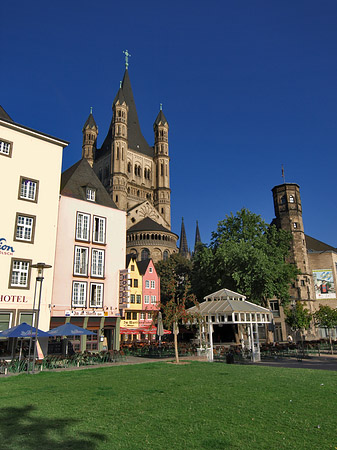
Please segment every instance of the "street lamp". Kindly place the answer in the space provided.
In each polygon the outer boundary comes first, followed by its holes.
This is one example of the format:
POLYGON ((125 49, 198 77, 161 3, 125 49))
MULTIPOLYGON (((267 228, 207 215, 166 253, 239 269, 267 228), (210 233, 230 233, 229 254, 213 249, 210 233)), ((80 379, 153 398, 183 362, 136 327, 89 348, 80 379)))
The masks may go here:
MULTIPOLYGON (((39 292, 39 298, 38 303, 37 314, 35 320, 35 330, 34 349, 32 367, 32 373, 34 373, 35 367, 35 363, 37 351, 37 344, 38 330, 40 310, 42 293, 42 286, 44 278, 43 275, 44 270, 53 267, 50 265, 40 262, 31 266, 33 268, 37 268, 38 272, 36 279, 33 308, 33 315, 35 311, 36 292, 37 288, 38 281, 40 283, 39 292)), ((33 319, 32 317, 31 335, 30 340, 27 371, 29 374, 29 367, 31 351, 33 335, 32 337, 33 319)))

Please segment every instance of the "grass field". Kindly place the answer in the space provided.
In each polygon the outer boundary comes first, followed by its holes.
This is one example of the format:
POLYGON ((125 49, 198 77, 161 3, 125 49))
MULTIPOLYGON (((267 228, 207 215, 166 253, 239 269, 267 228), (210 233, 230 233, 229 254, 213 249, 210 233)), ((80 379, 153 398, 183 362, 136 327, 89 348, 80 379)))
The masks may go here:
POLYGON ((162 362, 147 364, 120 366, 85 370, 24 375, 0 379, 1 400, 0 417, 1 449, 77 450, 112 449, 148 450, 155 449, 322 449, 337 449, 337 372, 328 371, 264 367, 195 362, 178 366, 162 362))

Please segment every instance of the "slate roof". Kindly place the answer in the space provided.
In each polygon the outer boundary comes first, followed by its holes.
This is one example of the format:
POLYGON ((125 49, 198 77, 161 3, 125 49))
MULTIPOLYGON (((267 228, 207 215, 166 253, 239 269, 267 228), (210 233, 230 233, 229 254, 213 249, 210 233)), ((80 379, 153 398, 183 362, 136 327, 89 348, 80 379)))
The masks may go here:
POLYGON ((143 277, 145 273, 151 260, 149 259, 145 259, 147 260, 137 261, 137 264, 140 275, 141 274, 143 277))
POLYGON ((90 187, 96 189, 96 202, 91 202, 101 205, 113 208, 118 209, 116 205, 113 201, 87 161, 87 160, 83 158, 61 174, 61 186, 60 191, 61 195, 70 197, 90 202, 86 197, 86 187, 90 187))
POLYGON ((90 113, 83 127, 82 131, 83 131, 87 128, 91 128, 91 129, 95 128, 98 129, 97 125, 95 121, 92 113, 90 113))
MULTIPOLYGON (((121 86, 114 100, 114 105, 118 99, 123 103, 124 99, 128 107, 128 127, 127 131, 128 135, 128 147, 133 150, 147 156, 152 157, 154 156, 154 148, 149 145, 142 134, 140 127, 139 121, 128 71, 126 68, 121 86)), ((112 136, 112 122, 111 122, 108 133, 101 148, 97 153, 97 158, 99 158, 111 150, 112 136)))
POLYGON ((126 257, 126 267, 127 269, 129 265, 131 261, 132 260, 136 260, 137 256, 134 254, 127 254, 126 257))
POLYGON ((13 122, 12 118, 8 115, 8 113, 4 110, 2 106, 0 104, 0 118, 8 121, 13 122))
POLYGON ((159 123, 168 124, 168 122, 162 110, 160 110, 154 123, 154 129, 155 127, 155 126, 161 124, 159 123))
POLYGON ((142 220, 128 229, 127 232, 144 231, 156 231, 165 232, 173 234, 170 230, 159 224, 153 220, 148 217, 147 217, 142 220))
POLYGON ((335 248, 318 240, 307 235, 305 235, 306 245, 308 253, 309 252, 317 252, 332 251, 337 252, 337 248, 335 248))

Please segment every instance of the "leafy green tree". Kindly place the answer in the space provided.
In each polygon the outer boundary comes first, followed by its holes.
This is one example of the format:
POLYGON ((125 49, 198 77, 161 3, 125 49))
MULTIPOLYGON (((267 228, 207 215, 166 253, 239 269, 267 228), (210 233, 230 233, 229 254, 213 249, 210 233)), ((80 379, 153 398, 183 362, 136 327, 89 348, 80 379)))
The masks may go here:
POLYGON ((304 331, 309 329, 311 325, 312 317, 313 319, 312 313, 304 307, 304 303, 300 301, 296 301, 295 304, 290 307, 285 308, 286 319, 285 320, 292 330, 300 333, 302 344, 303 346, 303 339, 304 331))
POLYGON ((156 265, 156 271, 160 277, 161 295, 161 301, 159 306, 163 313, 163 321, 166 327, 173 331, 174 339, 176 362, 179 363, 178 346, 179 323, 184 323, 191 322, 194 317, 186 309, 194 305, 196 301, 195 296, 191 291, 191 284, 190 280, 192 268, 192 262, 179 254, 172 254, 167 261, 159 261, 156 265))
POLYGON ((174 292, 175 298, 182 298, 185 291, 190 294, 191 287, 190 283, 192 268, 192 262, 178 253, 174 253, 166 261, 162 260, 155 264, 156 270, 160 278, 161 298, 161 304, 165 304, 172 299, 172 285, 176 286, 174 292))
POLYGON ((331 333, 333 329, 337 327, 337 309, 334 309, 326 305, 320 305, 319 309, 313 315, 316 327, 324 328, 328 329, 330 346, 331 350, 331 354, 333 354, 333 350, 332 337, 331 333))
POLYGON ((290 233, 284 230, 280 230, 264 222, 262 217, 242 208, 236 215, 227 216, 224 220, 219 222, 217 231, 213 233, 210 247, 198 247, 194 259, 193 273, 192 277, 193 285, 193 291, 196 292, 199 300, 211 291, 215 291, 224 287, 246 295, 250 301, 267 306, 269 298, 277 298, 285 305, 289 300, 289 286, 299 273, 296 266, 287 262, 292 237, 290 233))

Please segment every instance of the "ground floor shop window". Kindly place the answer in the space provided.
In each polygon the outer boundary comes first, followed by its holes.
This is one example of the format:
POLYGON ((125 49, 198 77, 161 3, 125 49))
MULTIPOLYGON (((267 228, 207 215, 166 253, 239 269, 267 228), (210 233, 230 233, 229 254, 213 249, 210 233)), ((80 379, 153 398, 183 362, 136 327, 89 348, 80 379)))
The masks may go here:
POLYGON ((29 325, 33 325, 34 327, 33 318, 33 313, 31 312, 21 312, 20 315, 19 323, 27 323, 29 325))
POLYGON ((98 330, 90 330, 95 334, 93 335, 88 335, 87 337, 86 350, 89 351, 97 351, 98 349, 98 330))
POLYGON ((0 313, 0 331, 2 331, 6 330, 12 326, 12 313, 0 313))

